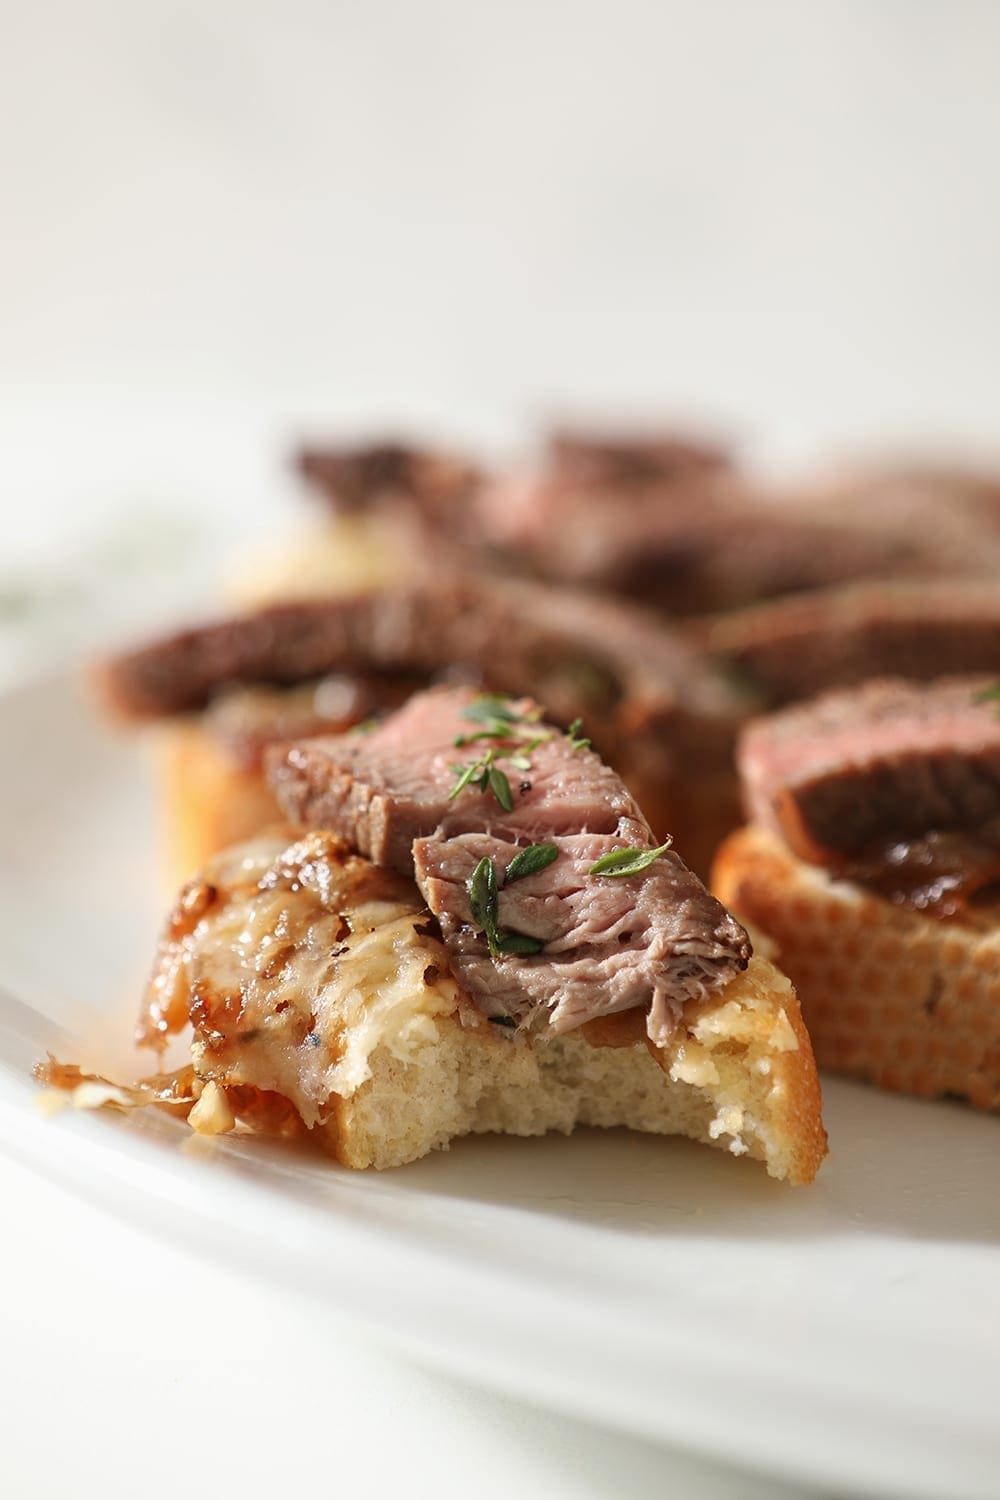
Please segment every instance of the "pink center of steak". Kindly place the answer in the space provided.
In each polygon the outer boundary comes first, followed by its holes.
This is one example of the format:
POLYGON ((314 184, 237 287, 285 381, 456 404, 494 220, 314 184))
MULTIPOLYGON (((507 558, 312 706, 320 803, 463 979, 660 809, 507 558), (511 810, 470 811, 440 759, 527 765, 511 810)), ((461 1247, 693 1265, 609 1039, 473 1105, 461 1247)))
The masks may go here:
POLYGON ((593 863, 616 848, 651 849, 655 843, 642 813, 619 779, 596 755, 532 717, 538 712, 528 699, 512 704, 521 744, 487 736, 467 746, 453 743, 482 727, 462 714, 478 701, 468 689, 440 689, 421 694, 369 735, 321 738, 291 746, 271 756, 271 779, 285 812, 300 822, 333 829, 374 862, 412 874, 439 923, 458 978, 485 1014, 525 1023, 546 1014, 551 1030, 563 1031, 610 1013, 644 1006, 650 1038, 664 1041, 683 1002, 723 988, 750 960, 748 936, 675 854, 667 853, 633 875, 613 877, 590 874, 593 863), (498 884, 498 928, 538 940, 537 955, 492 954, 471 908, 468 883, 482 859, 492 859, 498 884), (506 810, 494 791, 469 784, 453 796, 461 766, 490 753, 509 781, 512 807, 506 810), (544 870, 507 884, 504 872, 520 848, 543 842, 555 845, 558 855, 544 870), (531 769, 516 768, 512 758, 526 755, 531 769), (523 743, 536 735, 545 737, 530 750, 523 743))
MULTIPOLYGON (((302 822, 335 829, 373 862, 411 874, 413 840, 439 830, 448 835, 482 830, 529 843, 536 836, 585 831, 612 832, 623 819, 635 824, 633 842, 651 843, 646 820, 616 774, 590 751, 571 751, 562 733, 539 724, 538 733, 549 737, 530 751, 530 770, 518 769, 512 762, 534 735, 534 725, 522 725, 525 741, 504 746, 489 737, 456 747, 455 740, 474 735, 482 726, 461 715, 477 696, 467 689, 442 689, 419 694, 371 733, 316 738, 296 745, 271 760, 271 778, 285 812, 302 822), (461 767, 492 752, 510 784, 514 810, 507 812, 493 793, 470 785, 452 797, 461 767)), ((529 700, 521 700, 512 707, 522 716, 534 708, 529 700)))
POLYGON ((961 678, 924 685, 896 680, 874 681, 854 691, 831 693, 808 704, 757 720, 743 734, 739 756, 747 812, 753 820, 780 833, 792 849, 804 859, 833 866, 862 855, 880 841, 911 838, 933 831, 959 830, 993 838, 1000 827, 1000 720, 996 703, 981 701, 984 679, 961 678))

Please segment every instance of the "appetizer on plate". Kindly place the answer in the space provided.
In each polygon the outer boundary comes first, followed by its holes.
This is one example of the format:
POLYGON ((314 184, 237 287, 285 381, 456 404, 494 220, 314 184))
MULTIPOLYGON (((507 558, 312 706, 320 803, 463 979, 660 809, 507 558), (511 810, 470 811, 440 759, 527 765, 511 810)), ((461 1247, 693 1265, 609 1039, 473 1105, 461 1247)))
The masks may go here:
POLYGON ((730 837, 718 855, 712 885, 722 900, 774 940, 781 965, 794 980, 820 1064, 896 1090, 926 1096, 956 1095, 985 1110, 1000 1107, 1000 729, 995 690, 984 678, 954 678, 923 684, 888 678, 760 718, 744 731, 739 755, 749 826, 730 837))
POLYGON ((792 987, 666 842, 658 843, 634 798, 578 732, 548 723, 533 700, 484 695, 460 686, 420 692, 377 727, 274 746, 266 758, 279 802, 294 825, 219 854, 183 890, 167 925, 140 1023, 140 1041, 156 1047, 190 1026, 193 1063, 177 1080, 153 1084, 201 1130, 308 1131, 346 1166, 402 1165, 468 1132, 501 1131, 527 1136, 584 1124, 680 1134, 764 1162, 772 1177, 809 1183, 826 1153, 814 1059, 792 987))

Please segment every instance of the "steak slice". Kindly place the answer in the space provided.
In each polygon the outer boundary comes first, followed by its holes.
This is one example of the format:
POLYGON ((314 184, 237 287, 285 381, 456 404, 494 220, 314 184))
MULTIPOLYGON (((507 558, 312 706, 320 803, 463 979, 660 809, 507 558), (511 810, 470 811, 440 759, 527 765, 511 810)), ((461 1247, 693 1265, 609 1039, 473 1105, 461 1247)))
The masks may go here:
POLYGON ((734 705, 723 678, 711 670, 702 653, 670 632, 657 617, 618 602, 523 581, 475 576, 442 575, 409 585, 367 591, 354 596, 282 604, 179 632, 110 659, 99 670, 99 686, 115 711, 128 718, 143 719, 204 708, 223 688, 250 684, 295 685, 333 673, 433 674, 443 669, 462 669, 493 690, 519 694, 531 687, 557 717, 598 712, 605 717, 625 707, 630 733, 652 714, 659 720, 683 708, 696 717, 732 718, 734 705))
POLYGON ((500 882, 519 846, 483 832, 419 839, 412 848, 417 884, 439 921, 456 979, 488 1015, 528 1023, 538 1013, 547 1013, 550 1032, 569 1031, 590 1020, 629 1009, 647 1008, 647 1035, 659 1045, 670 1036, 683 1003, 719 989, 749 958, 749 942, 736 922, 672 852, 665 852, 645 872, 632 877, 608 879, 588 875, 596 860, 636 839, 636 828, 623 821, 615 833, 553 836, 558 855, 546 869, 499 889, 500 928, 538 939, 545 947, 537 956, 490 956, 488 945, 474 921, 467 883, 482 858, 492 858, 500 882))
POLYGON ((135 720, 210 707, 204 726, 243 764, 258 765, 262 746, 279 739, 340 731, 345 703, 359 705, 358 720, 398 706, 401 686, 412 692, 435 681, 465 681, 488 690, 535 696, 563 726, 581 717, 596 747, 632 787, 656 829, 683 835, 685 850, 705 868, 718 839, 738 822, 738 788, 732 762, 736 730, 749 707, 702 651, 680 640, 661 618, 626 603, 527 581, 472 575, 445 575, 354 596, 277 606, 178 633, 116 657, 99 668, 98 687, 115 712, 135 720), (274 687, 300 699, 285 712, 274 687))
POLYGON ((503 706, 509 717, 471 744, 455 747, 456 738, 476 733, 485 700, 466 689, 439 689, 420 694, 368 736, 341 736, 304 742, 271 752, 271 781, 284 811, 296 821, 331 829, 373 861, 415 876, 422 894, 439 923, 457 976, 483 1013, 527 1026, 543 1015, 556 1032, 620 1010, 646 1008, 648 1036, 659 1045, 668 1034, 684 1001, 720 990, 750 961, 748 936, 675 854, 656 851, 648 823, 618 777, 590 750, 542 722, 534 704, 526 698, 503 706), (468 781, 456 794, 463 764, 488 755, 508 776, 510 797, 468 781), (591 875, 593 862, 616 849, 650 851, 645 869, 623 876, 591 875), (491 916, 473 915, 470 881, 483 861, 491 862, 497 905, 491 916), (512 882, 505 873, 518 851, 537 843, 551 844, 556 852, 548 865, 512 882), (504 952, 505 939, 523 944, 520 952, 504 952), (521 756, 531 764, 527 770, 514 767, 521 756))
POLYGON ((898 676, 924 680, 963 673, 987 672, 1000 669, 1000 588, 996 583, 954 579, 921 583, 882 582, 827 590, 781 599, 690 626, 689 636, 694 644, 707 650, 719 666, 735 673, 775 707, 831 688, 851 686, 876 676, 898 676))
MULTIPOLYGON (((632 485, 624 505, 620 485, 572 482, 558 475, 507 475, 481 487, 473 499, 481 535, 517 565, 564 585, 602 589, 642 602, 669 616, 687 616, 742 607, 765 598, 888 576, 921 577, 943 573, 945 550, 911 528, 875 525, 866 514, 838 514, 827 504, 763 494, 736 477, 716 471, 695 471, 668 482, 656 478, 632 485)), ((992 542, 963 550, 957 572, 988 572, 1000 556, 1000 545, 992 542)))
MULTIPOLYGON (((509 753, 498 754, 497 765, 509 779, 513 810, 505 810, 493 792, 470 785, 454 797, 459 771, 494 747, 490 739, 456 748, 455 739, 477 733, 477 724, 462 714, 478 701, 473 690, 438 688, 419 694, 369 734, 319 737, 273 750, 269 759, 270 779, 284 813, 298 823, 332 829, 373 862, 409 875, 413 871, 413 841, 440 831, 446 836, 483 830, 523 843, 561 833, 616 831, 621 826, 634 835, 633 842, 653 845, 647 822, 616 774, 589 750, 567 751, 568 740, 558 731, 539 724, 538 733, 549 737, 530 752, 530 771, 512 767, 509 753)), ((525 744, 535 737, 534 704, 523 698, 509 707, 524 719, 525 744)))
POLYGON ((853 691, 836 692, 752 722, 742 734, 738 755, 747 812, 751 820, 779 833, 797 855, 806 860, 836 868, 886 842, 953 830, 991 837, 1000 830, 1000 720, 995 703, 980 701, 984 678, 948 678, 926 685, 891 679, 872 681, 853 691))

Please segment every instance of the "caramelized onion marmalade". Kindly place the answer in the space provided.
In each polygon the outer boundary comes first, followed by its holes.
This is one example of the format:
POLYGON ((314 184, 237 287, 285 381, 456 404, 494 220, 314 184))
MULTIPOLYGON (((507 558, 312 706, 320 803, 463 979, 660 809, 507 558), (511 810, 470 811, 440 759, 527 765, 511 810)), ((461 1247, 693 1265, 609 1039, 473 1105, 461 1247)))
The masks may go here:
POLYGON ((992 828, 988 836, 956 831, 933 831, 916 838, 890 840, 876 845, 838 874, 871 890, 892 903, 942 919, 970 919, 987 907, 1000 905, 1000 840, 994 842, 992 828))

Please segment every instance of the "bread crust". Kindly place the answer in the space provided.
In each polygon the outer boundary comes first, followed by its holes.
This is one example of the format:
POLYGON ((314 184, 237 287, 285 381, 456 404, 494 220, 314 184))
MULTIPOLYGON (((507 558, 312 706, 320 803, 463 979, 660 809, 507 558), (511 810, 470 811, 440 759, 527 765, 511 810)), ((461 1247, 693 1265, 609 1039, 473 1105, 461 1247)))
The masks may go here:
POLYGON ((795 985, 819 1066, 878 1084, 887 1090, 925 1097, 959 1096, 981 1110, 1000 1109, 1000 928, 944 920, 907 910, 797 859, 775 835, 750 825, 730 836, 718 852, 713 872, 712 889, 731 910, 765 932, 777 945, 779 963, 795 985))

